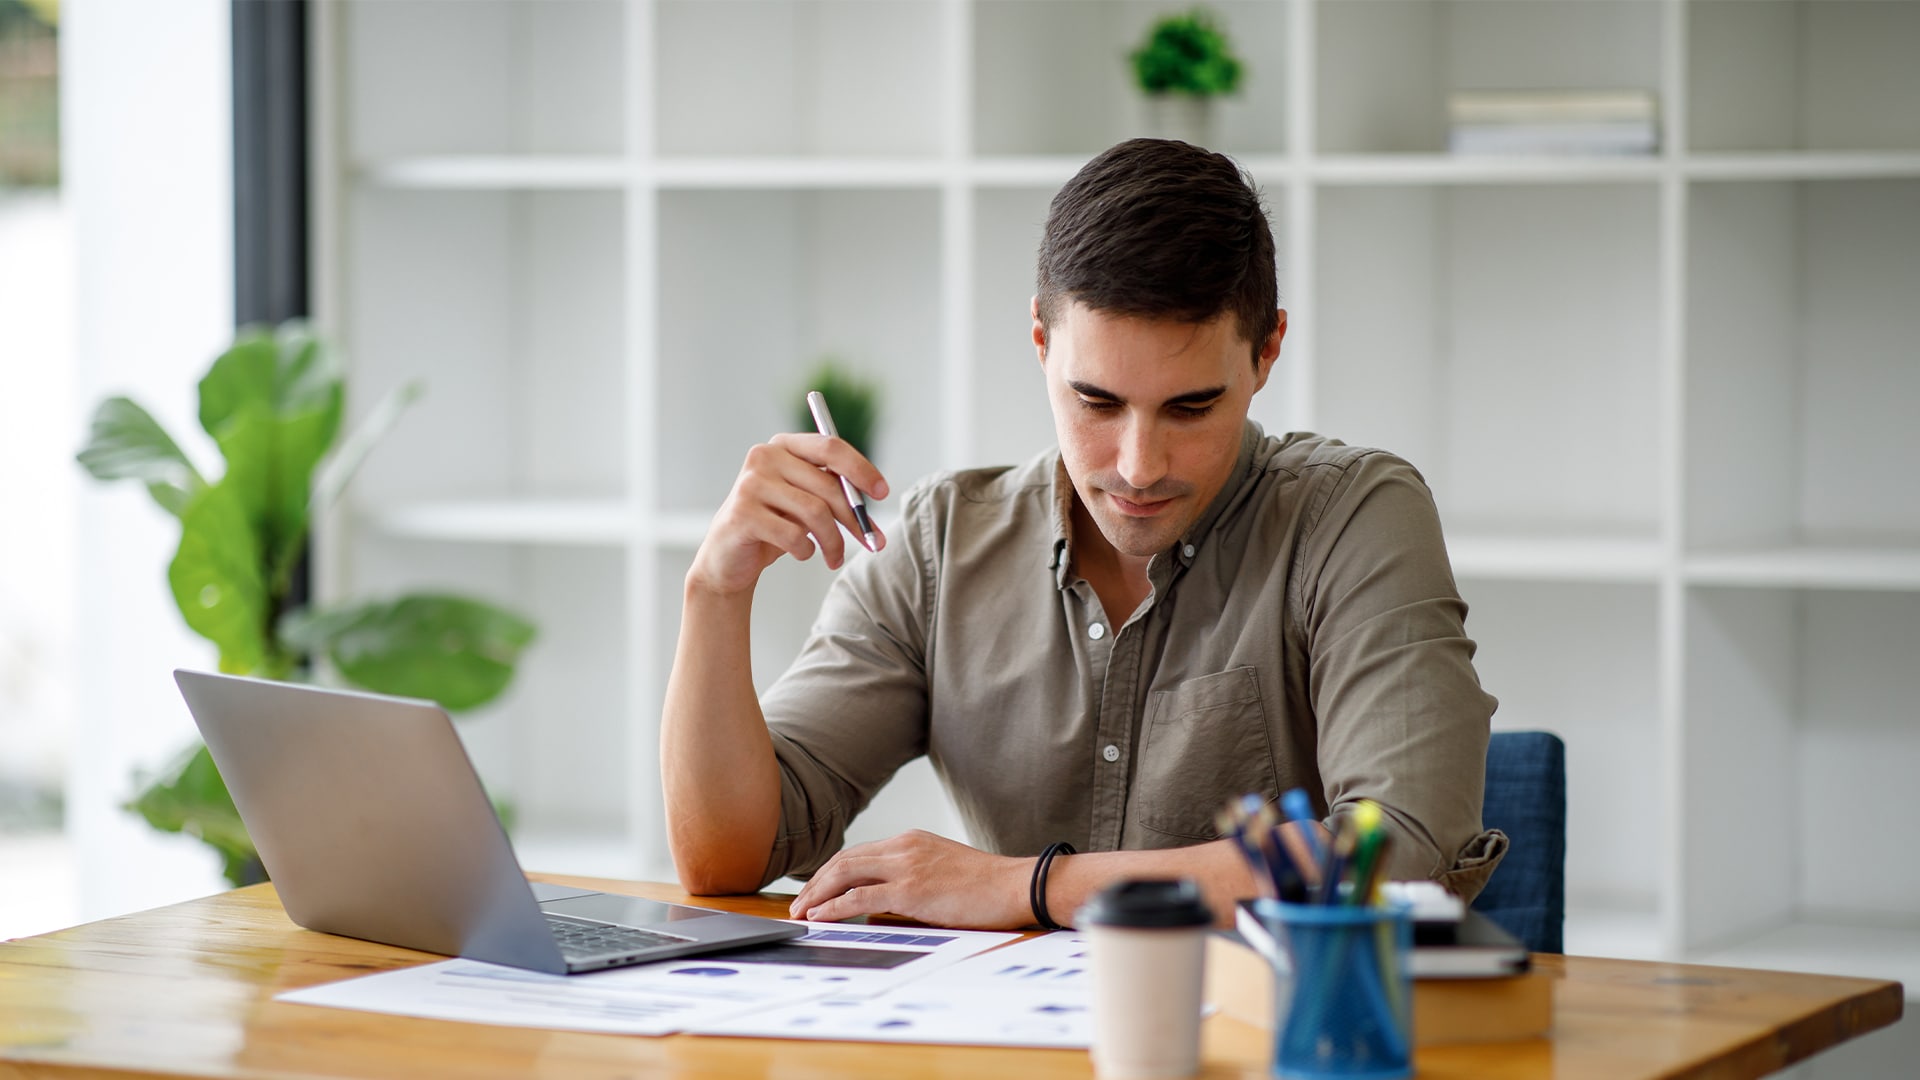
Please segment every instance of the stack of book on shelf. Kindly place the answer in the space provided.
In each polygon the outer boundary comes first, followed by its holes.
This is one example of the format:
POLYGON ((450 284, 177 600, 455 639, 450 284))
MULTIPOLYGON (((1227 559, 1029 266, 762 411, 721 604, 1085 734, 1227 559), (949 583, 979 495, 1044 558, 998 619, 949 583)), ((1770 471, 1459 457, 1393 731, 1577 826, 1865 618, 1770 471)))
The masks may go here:
POLYGON ((1537 91, 1456 91, 1448 96, 1449 150, 1456 154, 1487 155, 1651 155, 1659 149, 1657 99, 1650 90, 1585 91, 1543 90, 1537 91))
MULTIPOLYGON (((1410 965, 1414 984, 1413 1034, 1417 1045, 1502 1042, 1546 1037, 1553 1023, 1554 977, 1531 969, 1529 954, 1516 938, 1433 883, 1392 883, 1384 888, 1390 899, 1412 904, 1415 922, 1415 945, 1410 965)), ((1210 934, 1206 959, 1206 1000, 1221 1013, 1269 1031, 1273 1028, 1275 969, 1287 967, 1286 956, 1247 900, 1236 911, 1236 931, 1210 934)))

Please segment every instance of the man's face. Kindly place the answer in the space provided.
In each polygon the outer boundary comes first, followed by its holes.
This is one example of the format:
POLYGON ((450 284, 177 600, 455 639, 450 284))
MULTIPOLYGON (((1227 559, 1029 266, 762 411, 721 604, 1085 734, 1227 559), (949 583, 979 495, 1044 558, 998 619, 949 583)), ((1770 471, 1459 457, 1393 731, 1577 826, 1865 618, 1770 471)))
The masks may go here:
POLYGON ((1034 310, 1033 337, 1045 374, 1061 454, 1078 496, 1107 542, 1123 555, 1144 559, 1169 547, 1194 524, 1224 485, 1236 461, 1251 397, 1266 382, 1285 331, 1285 313, 1254 364, 1251 344, 1242 338, 1230 312, 1200 325, 1103 313, 1072 301, 1047 332, 1034 310))

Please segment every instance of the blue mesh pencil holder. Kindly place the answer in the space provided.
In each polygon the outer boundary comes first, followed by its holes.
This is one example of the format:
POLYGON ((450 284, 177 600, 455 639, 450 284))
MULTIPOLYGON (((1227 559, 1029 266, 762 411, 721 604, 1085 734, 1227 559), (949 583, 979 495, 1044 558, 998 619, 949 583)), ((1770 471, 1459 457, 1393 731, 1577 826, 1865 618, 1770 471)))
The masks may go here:
POLYGON ((1260 900, 1254 907, 1286 962, 1276 962, 1274 1075, 1291 1080, 1388 1080, 1412 1076, 1412 988, 1409 975, 1413 922, 1408 908, 1296 904, 1260 900))

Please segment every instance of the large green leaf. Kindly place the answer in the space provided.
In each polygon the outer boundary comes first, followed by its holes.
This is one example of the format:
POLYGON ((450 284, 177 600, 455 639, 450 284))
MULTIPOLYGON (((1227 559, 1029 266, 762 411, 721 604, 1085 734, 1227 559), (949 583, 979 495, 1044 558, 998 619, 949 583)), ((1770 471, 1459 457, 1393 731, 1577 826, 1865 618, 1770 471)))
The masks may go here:
POLYGON ((423 594, 323 613, 298 612, 281 621, 282 642, 296 651, 325 652, 343 677, 359 686, 376 692, 434 700, 453 712, 475 707, 495 698, 510 682, 519 654, 534 638, 534 625, 512 612, 478 601, 452 596, 423 594))
POLYGON ((181 541, 169 569, 169 582, 178 607, 189 627, 219 646, 221 671, 244 674, 256 673, 274 677, 284 673, 284 662, 267 636, 272 602, 262 572, 254 530, 241 499, 229 480, 224 479, 195 496, 183 515, 181 541))
POLYGON ((342 374, 332 356, 302 323, 287 323, 276 332, 260 327, 243 328, 233 345, 217 359, 200 384, 200 419, 203 429, 217 438, 226 420, 249 404, 263 401, 278 415, 325 411, 336 406, 341 393, 342 374))
POLYGON ((97 480, 134 479, 145 483, 158 504, 178 517, 196 492, 205 487, 205 481, 177 444, 144 408, 126 397, 111 397, 101 402, 93 417, 88 441, 76 458, 97 480))
POLYGON ((221 855, 227 880, 238 885, 261 879, 256 850, 240 818, 226 786, 204 744, 185 754, 160 775, 150 781, 127 805, 158 830, 194 835, 216 849, 221 855))
POLYGON ((265 577, 273 596, 283 594, 306 537, 313 472, 338 435, 344 409, 343 380, 328 354, 302 326, 292 323, 275 336, 256 330, 246 332, 220 357, 200 383, 200 422, 219 445, 229 467, 224 480, 235 488, 260 543, 265 577))

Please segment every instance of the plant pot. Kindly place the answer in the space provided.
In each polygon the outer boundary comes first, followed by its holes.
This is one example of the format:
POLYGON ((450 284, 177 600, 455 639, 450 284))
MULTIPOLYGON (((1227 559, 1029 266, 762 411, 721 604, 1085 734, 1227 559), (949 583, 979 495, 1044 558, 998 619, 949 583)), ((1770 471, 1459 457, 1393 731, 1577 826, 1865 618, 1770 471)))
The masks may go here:
POLYGON ((1211 147, 1213 140, 1215 105, 1212 98, 1191 94, 1169 92, 1147 96, 1147 127, 1153 137, 1180 140, 1199 147, 1211 147))

